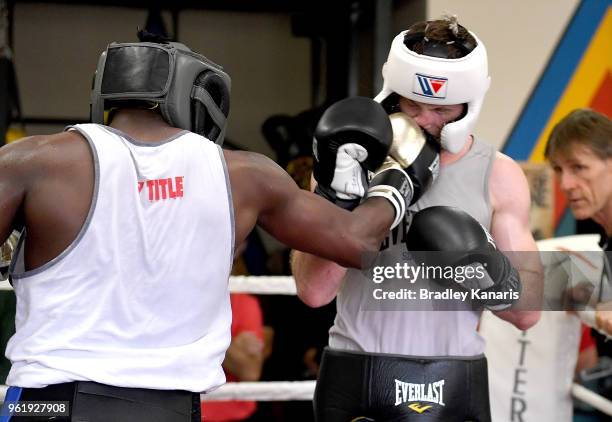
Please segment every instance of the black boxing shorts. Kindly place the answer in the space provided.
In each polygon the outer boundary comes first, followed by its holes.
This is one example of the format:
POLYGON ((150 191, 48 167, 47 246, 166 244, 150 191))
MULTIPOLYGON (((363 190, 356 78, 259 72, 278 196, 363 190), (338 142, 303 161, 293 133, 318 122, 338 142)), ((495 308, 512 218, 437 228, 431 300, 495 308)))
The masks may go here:
POLYGON ((320 422, 427 422, 437 421, 450 422, 491 422, 488 386, 487 361, 483 355, 472 357, 411 357, 396 355, 359 353, 327 349, 323 353, 314 399, 315 421, 320 422))
POLYGON ((95 422, 201 422, 200 403, 200 394, 177 390, 158 390, 116 387, 92 382, 75 381, 67 383, 55 384, 42 388, 26 388, 10 387, 0 414, 0 421, 29 422, 49 421, 60 422, 68 421, 95 422))

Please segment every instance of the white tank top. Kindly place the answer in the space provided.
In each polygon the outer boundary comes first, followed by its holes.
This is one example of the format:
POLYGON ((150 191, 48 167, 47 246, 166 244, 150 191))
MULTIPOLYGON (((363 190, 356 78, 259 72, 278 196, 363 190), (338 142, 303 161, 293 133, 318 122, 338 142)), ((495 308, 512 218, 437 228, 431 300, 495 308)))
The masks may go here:
MULTIPOLYGON (((477 331, 480 312, 470 310, 466 303, 466 310, 447 310, 443 311, 423 310, 368 310, 372 293, 372 279, 363 272, 355 269, 348 269, 337 297, 337 314, 333 325, 330 330, 329 344, 331 348, 372 353, 383 353, 416 356, 475 356, 484 353, 485 343, 477 331)), ((490 230, 492 211, 489 201, 488 181, 496 150, 488 144, 475 140, 471 148, 461 159, 442 168, 438 179, 410 211, 416 211, 436 205, 455 206, 465 211, 490 230)), ((406 241, 404 237, 410 223, 409 215, 387 238, 381 249, 381 261, 394 265, 405 261, 406 241)))
POLYGON ((34 388, 77 380, 87 380, 116 386, 158 389, 180 389, 196 392, 207 391, 224 383, 225 379, 221 364, 230 341, 231 314, 228 287, 234 241, 234 218, 228 174, 221 148, 201 136, 184 131, 169 139, 153 144, 140 142, 113 128, 92 124, 71 126, 87 139, 92 150, 95 167, 94 194, 87 219, 74 242, 55 259, 39 268, 23 272, 23 241, 12 265, 13 286, 17 297, 16 332, 7 345, 6 354, 13 364, 7 379, 8 385, 34 388))

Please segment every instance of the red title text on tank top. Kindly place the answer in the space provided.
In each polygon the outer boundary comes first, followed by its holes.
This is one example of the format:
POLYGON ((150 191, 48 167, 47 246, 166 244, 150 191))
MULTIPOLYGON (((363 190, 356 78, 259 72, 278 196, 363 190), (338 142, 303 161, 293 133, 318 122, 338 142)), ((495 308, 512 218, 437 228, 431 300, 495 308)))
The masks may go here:
POLYGON ((138 188, 139 194, 146 186, 146 191, 148 195, 148 200, 152 202, 162 200, 183 198, 183 175, 171 178, 166 178, 142 181, 138 181, 138 188))

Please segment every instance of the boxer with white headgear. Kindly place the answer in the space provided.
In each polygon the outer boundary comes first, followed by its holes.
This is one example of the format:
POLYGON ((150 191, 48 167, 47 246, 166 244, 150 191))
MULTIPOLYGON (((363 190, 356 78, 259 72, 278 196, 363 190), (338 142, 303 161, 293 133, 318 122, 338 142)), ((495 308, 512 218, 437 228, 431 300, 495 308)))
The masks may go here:
MULTIPOLYGON (((435 180, 427 184, 410 208, 407 217, 392 230, 380 247, 376 265, 370 273, 345 268, 305 253, 293 252, 292 267, 299 297, 310 306, 321 306, 336 298, 337 316, 329 332, 329 346, 323 354, 314 403, 316 422, 365 421, 490 421, 486 360, 484 356, 484 341, 476 331, 483 307, 493 310, 496 315, 523 330, 536 323, 540 314, 537 306, 541 292, 541 268, 536 246, 528 226, 530 198, 526 180, 518 164, 472 134, 490 81, 485 46, 476 36, 451 17, 415 24, 394 38, 383 71, 384 87, 377 97, 396 129, 398 119, 409 119, 438 141, 442 147, 435 180), (406 280, 402 271, 408 267, 415 271, 421 267, 414 254, 424 248, 436 251, 444 250, 465 264, 485 262, 487 276, 468 287, 458 276, 447 280, 472 293, 477 290, 492 293, 490 297, 474 296, 452 302, 427 296, 424 300, 405 292, 434 291, 448 285, 431 276, 412 281, 406 280), (518 259, 506 251, 530 251, 518 259)), ((337 188, 336 195, 347 193, 337 188)))
POLYGON ((490 83, 486 49, 483 43, 471 32, 454 22, 447 32, 446 40, 433 38, 428 32, 429 23, 422 22, 397 35, 393 40, 387 60, 382 69, 384 83, 381 92, 376 96, 376 100, 382 103, 389 112, 399 111, 399 96, 415 102, 439 106, 464 104, 465 108, 460 117, 450 122, 446 122, 439 135, 442 147, 452 153, 458 153, 463 147, 467 139, 473 132, 490 83))

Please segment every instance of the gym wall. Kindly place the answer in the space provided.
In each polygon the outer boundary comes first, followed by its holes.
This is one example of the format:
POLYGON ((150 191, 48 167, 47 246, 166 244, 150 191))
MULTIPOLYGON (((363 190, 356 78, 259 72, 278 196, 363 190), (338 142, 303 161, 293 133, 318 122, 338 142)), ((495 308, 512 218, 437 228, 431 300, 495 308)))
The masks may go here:
MULTIPOLYGON (((261 134, 261 123, 271 115, 281 113, 293 115, 311 107, 311 63, 309 39, 292 36, 290 15, 282 13, 253 13, 203 10, 182 10, 179 15, 179 39, 225 67, 232 77, 232 107, 227 138, 249 149, 273 155, 261 134)), ((91 79, 99 54, 109 42, 135 40, 136 27, 143 27, 148 13, 145 9, 59 4, 27 3, 16 2, 14 12, 14 57, 24 116, 30 118, 82 119, 88 119, 91 79)), ((443 0, 413 1, 393 1, 392 35, 416 20, 439 17, 445 12, 458 14, 460 22, 476 32, 488 48, 492 83, 477 129, 478 134, 496 146, 502 146, 575 8, 579 0, 542 0, 535 2, 508 2, 500 0, 443 0)), ((62 125, 37 125, 28 126, 28 134, 55 132, 62 129, 62 125)), ((170 17, 166 12, 165 19, 169 32, 173 30, 170 17)), ((361 43, 358 48, 372 49, 371 43, 361 43)), ((372 69, 363 69, 364 74, 372 75, 372 69)))

